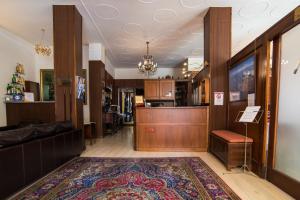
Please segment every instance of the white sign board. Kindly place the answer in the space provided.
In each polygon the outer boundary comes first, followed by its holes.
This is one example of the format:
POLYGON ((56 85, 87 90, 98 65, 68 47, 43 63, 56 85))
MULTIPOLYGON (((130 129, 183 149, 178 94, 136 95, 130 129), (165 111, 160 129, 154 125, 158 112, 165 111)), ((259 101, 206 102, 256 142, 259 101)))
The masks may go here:
POLYGON ((27 102, 34 102, 34 93, 24 92, 24 101, 27 102))
POLYGON ((224 105, 224 92, 214 92, 214 105, 224 105))
POLYGON ((248 94, 248 106, 255 106, 255 93, 251 93, 253 94, 248 94))
POLYGON ((239 120, 239 122, 246 122, 250 123, 254 121, 261 107, 259 106, 248 106, 245 110, 243 114, 239 120))

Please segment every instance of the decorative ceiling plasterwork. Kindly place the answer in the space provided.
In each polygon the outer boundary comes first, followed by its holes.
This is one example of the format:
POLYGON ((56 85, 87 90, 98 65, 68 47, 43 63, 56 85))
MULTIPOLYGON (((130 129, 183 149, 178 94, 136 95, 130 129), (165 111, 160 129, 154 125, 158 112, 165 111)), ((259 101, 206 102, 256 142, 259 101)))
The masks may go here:
POLYGON ((83 18, 83 40, 85 44, 92 42, 101 42, 106 48, 107 55, 115 67, 135 67, 138 62, 144 54, 144 46, 146 41, 150 41, 151 45, 151 52, 158 63, 160 67, 175 67, 185 58, 189 56, 203 56, 204 40, 203 18, 206 12, 209 7, 232 7, 232 48, 233 46, 232 54, 236 53, 244 47, 255 38, 300 4, 300 0, 181 0, 42 0, 28 0, 24 1, 16 0, 2 0, 0 8, 0 24, 6 29, 20 36, 34 45, 40 36, 40 28, 44 26, 47 30, 45 37, 46 44, 52 45, 52 4, 60 5, 76 5, 83 18), (18 16, 14 15, 18 12, 18 16))
POLYGON ((242 18, 243 17, 250 19, 256 18, 257 19, 259 17, 266 16, 267 14, 266 12, 269 7, 269 2, 266 0, 254 0, 250 1, 239 10, 239 14, 242 18))
POLYGON ((96 16, 102 19, 107 20, 112 20, 118 17, 120 13, 119 9, 113 6, 114 5, 106 4, 97 4, 94 8, 94 12, 96 16))
POLYGON ((140 2, 146 4, 150 4, 155 2, 159 0, 137 0, 140 2))
POLYGON ((155 11, 153 16, 153 20, 156 22, 161 23, 169 23, 173 21, 174 22, 176 22, 177 12, 175 10, 171 9, 159 9, 155 11))
POLYGON ((207 6, 207 0, 180 0, 180 2, 182 6, 183 7, 185 8, 196 9, 200 7, 207 6))

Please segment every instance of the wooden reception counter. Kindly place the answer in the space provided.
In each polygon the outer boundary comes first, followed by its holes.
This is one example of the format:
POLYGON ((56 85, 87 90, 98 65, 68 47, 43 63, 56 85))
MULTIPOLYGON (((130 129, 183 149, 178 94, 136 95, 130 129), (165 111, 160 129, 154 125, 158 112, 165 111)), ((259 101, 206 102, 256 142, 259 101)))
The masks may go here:
POLYGON ((136 108, 136 112, 135 143, 135 148, 139 151, 207 151, 208 143, 208 107, 202 106, 204 107, 160 107, 150 108, 140 107, 136 108))

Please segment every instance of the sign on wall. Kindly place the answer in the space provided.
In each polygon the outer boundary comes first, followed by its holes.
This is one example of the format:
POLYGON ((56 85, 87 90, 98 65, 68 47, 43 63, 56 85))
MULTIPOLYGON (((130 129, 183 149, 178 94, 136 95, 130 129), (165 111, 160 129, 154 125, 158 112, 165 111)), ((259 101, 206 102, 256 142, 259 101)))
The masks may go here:
POLYGON ((214 105, 224 105, 224 92, 214 92, 214 105))

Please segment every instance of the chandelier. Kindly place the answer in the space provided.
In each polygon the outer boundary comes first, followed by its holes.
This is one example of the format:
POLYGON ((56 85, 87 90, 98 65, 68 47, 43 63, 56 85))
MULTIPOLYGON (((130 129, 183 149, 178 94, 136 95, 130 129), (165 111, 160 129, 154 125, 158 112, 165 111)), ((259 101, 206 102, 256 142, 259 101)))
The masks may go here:
POLYGON ((41 34, 41 39, 39 43, 35 44, 35 50, 38 55, 46 56, 50 56, 51 54, 51 49, 48 45, 47 47, 44 43, 43 45, 43 42, 45 34, 45 29, 41 29, 42 35, 41 34))
POLYGON ((148 77, 149 75, 149 73, 153 73, 156 72, 157 68, 157 63, 154 63, 153 58, 153 56, 151 55, 149 55, 149 43, 148 41, 146 42, 147 48, 147 54, 143 56, 143 61, 139 62, 138 67, 139 71, 143 73, 147 73, 148 77))

